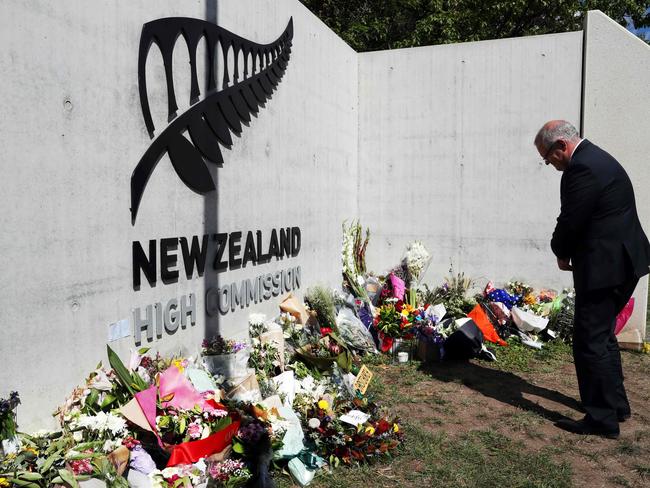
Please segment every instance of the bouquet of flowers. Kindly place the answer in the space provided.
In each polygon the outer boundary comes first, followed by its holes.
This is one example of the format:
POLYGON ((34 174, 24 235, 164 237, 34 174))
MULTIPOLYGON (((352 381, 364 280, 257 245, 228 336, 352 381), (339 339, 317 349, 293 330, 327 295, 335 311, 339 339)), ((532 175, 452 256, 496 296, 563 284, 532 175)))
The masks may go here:
POLYGON ((162 470, 155 470, 149 474, 152 488, 192 488, 205 481, 206 475, 206 468, 205 463, 198 463, 194 464, 184 464, 166 468, 162 470))
POLYGON ((252 476, 251 472, 242 461, 236 460, 228 459, 221 462, 213 463, 208 466, 208 472, 209 478, 214 481, 209 483, 209 486, 228 488, 236 488, 244 485, 252 476))
POLYGON ((318 322, 321 328, 328 328, 336 331, 336 312, 334 298, 332 291, 322 286, 316 286, 309 288, 305 294, 305 302, 313 312, 315 312, 318 322))
POLYGON ((344 283, 353 295, 365 302, 369 301, 368 295, 365 289, 365 282, 364 275, 366 271, 365 255, 369 239, 369 229, 366 230, 365 240, 362 237, 362 229, 359 223, 352 223, 348 227, 344 221, 343 228, 342 263, 344 283))
POLYGON ((20 404, 20 400, 18 392, 14 391, 10 393, 9 398, 5 399, 0 399, 0 440, 10 440, 14 438, 16 434, 16 407, 20 404))
POLYGON ((204 356, 213 355, 234 354, 247 348, 247 343, 242 341, 230 340, 226 340, 218 334, 214 339, 204 339, 202 343, 202 353, 204 356))
POLYGON ((227 410, 218 408, 209 410, 196 406, 190 410, 185 410, 169 405, 165 406, 159 405, 156 418, 156 426, 159 434, 163 442, 170 445, 174 445, 196 440, 204 439, 208 437, 213 433, 220 431, 232 423, 232 419, 228 414, 227 410))
POLYGON ((431 255, 421 241, 415 241, 408 246, 403 262, 409 274, 409 302, 412 307, 417 307, 417 287, 424 273, 428 267, 431 260, 431 255))
POLYGON ((207 487, 220 488, 237 488, 242 486, 253 476, 242 461, 228 459, 223 461, 206 464, 203 460, 193 464, 186 464, 153 471, 149 476, 153 488, 192 488, 207 483, 207 487))
POLYGON ((381 342, 380 347, 383 353, 390 351, 396 339, 409 339, 413 338, 414 331, 413 326, 416 314, 413 313, 416 309, 399 301, 392 299, 387 299, 384 304, 376 309, 376 314, 374 320, 374 326, 381 342))
POLYGON ((352 355, 343 342, 328 328, 321 328, 322 338, 314 342, 309 343, 297 349, 296 354, 302 361, 315 367, 320 370, 326 370, 331 368, 335 363, 344 370, 349 371, 352 365, 352 355))
POLYGON ((463 272, 453 274, 453 267, 450 271, 450 275, 441 286, 431 289, 426 285, 424 285, 423 302, 434 305, 439 303, 444 305, 447 312, 446 317, 455 319, 464 317, 473 309, 477 302, 474 297, 469 296, 469 292, 474 283, 472 279, 465 276, 463 272))
POLYGON ((377 406, 366 400, 356 399, 349 401, 344 401, 332 405, 326 400, 321 400, 313 404, 311 409, 307 413, 304 422, 305 430, 315 452, 329 461, 330 465, 347 464, 360 464, 373 461, 383 456, 388 455, 398 447, 402 441, 402 436, 397 419, 390 420, 379 413, 377 406), (368 419, 361 424, 353 425, 342 420, 341 414, 355 409, 364 410, 368 419))
POLYGON ((220 375, 226 378, 237 378, 245 376, 250 354, 247 342, 232 340, 226 340, 222 336, 218 335, 211 339, 204 339, 202 343, 202 350, 203 360, 209 372, 215 376, 220 375))

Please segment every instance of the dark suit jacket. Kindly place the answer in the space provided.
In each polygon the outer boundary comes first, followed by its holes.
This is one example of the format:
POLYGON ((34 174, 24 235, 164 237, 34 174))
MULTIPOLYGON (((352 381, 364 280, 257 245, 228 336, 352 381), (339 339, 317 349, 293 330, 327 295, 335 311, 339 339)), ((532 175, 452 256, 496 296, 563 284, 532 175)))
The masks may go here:
POLYGON ((647 274, 650 263, 650 245, 638 219, 633 188, 627 173, 614 157, 587 140, 583 140, 576 149, 568 167, 563 173, 561 181, 561 210, 551 242, 553 253, 560 258, 571 258, 576 291, 597 289, 615 286, 635 277, 639 278, 647 274))

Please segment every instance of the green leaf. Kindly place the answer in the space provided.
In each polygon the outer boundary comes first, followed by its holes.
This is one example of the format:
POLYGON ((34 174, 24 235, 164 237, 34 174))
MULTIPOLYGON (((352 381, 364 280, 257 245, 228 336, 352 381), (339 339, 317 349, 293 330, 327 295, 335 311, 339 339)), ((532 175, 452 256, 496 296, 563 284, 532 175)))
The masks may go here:
POLYGON ((45 461, 40 470, 41 473, 45 473, 50 470, 50 469, 54 463, 56 461, 61 458, 61 450, 58 450, 49 456, 45 461))
POLYGON ((179 434, 183 434, 185 432, 186 428, 186 419, 183 417, 181 417, 179 423, 179 434))
POLYGON ((99 397, 99 392, 97 389, 93 388, 92 387, 91 391, 86 400, 86 405, 88 405, 92 407, 96 405, 97 402, 99 397))
POLYGON ((100 408, 104 409, 105 408, 112 404, 116 399, 116 397, 114 395, 110 394, 106 394, 106 395, 100 406, 100 408))
POLYGON ((79 488, 79 485, 74 475, 69 470, 65 469, 59 469, 58 472, 63 481, 70 485, 73 488, 79 488))
POLYGON ((23 480, 22 480, 18 478, 11 478, 11 477, 7 480, 11 483, 16 486, 18 486, 30 488, 40 488, 40 484, 31 481, 23 480))
POLYGON ((245 451, 244 448, 243 444, 239 442, 234 442, 232 448, 235 453, 240 454, 244 454, 245 451))
POLYGON ((150 349, 149 347, 143 347, 138 350, 138 354, 141 355, 143 355, 147 353, 150 349))
POLYGON ((31 472, 25 471, 26 472, 21 472, 18 476, 19 478, 24 480, 33 481, 43 479, 43 476, 40 474, 35 472, 31 472))
POLYGON ((132 396, 136 392, 131 385, 133 381, 132 376, 118 356, 111 348, 111 347, 107 345, 107 353, 111 367, 113 368, 117 376, 118 380, 129 392, 132 396))

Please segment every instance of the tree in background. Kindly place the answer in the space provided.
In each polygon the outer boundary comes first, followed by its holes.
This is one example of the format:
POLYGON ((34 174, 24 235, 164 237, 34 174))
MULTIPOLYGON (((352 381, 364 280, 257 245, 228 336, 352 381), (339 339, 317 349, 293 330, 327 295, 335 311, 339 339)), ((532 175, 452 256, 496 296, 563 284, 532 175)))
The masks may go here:
POLYGON ((366 51, 525 36, 581 30, 585 13, 589 10, 599 9, 625 27, 631 20, 636 28, 650 27, 650 2, 641 0, 519 0, 497 1, 447 0, 301 0, 306 6, 357 51, 366 51))

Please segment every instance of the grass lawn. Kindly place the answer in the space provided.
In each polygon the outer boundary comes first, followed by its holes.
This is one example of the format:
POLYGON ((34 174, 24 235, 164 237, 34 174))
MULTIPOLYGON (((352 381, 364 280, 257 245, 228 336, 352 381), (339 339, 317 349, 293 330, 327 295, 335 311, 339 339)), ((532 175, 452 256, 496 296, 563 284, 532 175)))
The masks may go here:
MULTIPOLYGON (((507 346, 497 348, 497 362, 445 362, 427 365, 414 361, 404 365, 393 364, 380 357, 368 366, 376 373, 369 392, 386 408, 400 416, 406 440, 398 456, 370 466, 336 469, 329 473, 324 472, 310 485, 316 488, 333 487, 450 487, 627 487, 650 486, 650 415, 647 411, 650 389, 648 378, 650 371, 650 355, 623 351, 626 382, 634 417, 621 425, 621 437, 617 440, 572 435, 556 428, 553 423, 563 416, 579 419, 577 386, 569 347, 560 343, 550 344, 538 352, 515 342, 507 346)), ((275 478, 279 487, 295 486, 287 475, 275 478)))

